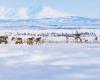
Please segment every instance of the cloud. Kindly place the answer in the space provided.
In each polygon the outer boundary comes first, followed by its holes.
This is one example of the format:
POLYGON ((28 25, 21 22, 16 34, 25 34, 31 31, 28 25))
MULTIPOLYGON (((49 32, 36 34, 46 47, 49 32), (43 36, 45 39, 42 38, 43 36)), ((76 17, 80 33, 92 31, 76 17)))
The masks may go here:
POLYGON ((26 8, 20 8, 19 10, 18 8, 18 13, 17 13, 20 18, 23 19, 28 19, 28 9, 26 8))
POLYGON ((39 12, 36 16, 36 18, 55 18, 60 17, 71 16, 71 14, 70 13, 62 12, 47 6, 46 6, 44 7, 43 7, 42 11, 39 12))
POLYGON ((28 15, 28 8, 16 8, 18 9, 11 8, 4 6, 0 6, 0 19, 13 19, 11 18, 16 19, 25 19, 29 18, 28 15))
POLYGON ((8 16, 7 17, 8 13, 12 13, 10 12, 11 8, 9 8, 1 6, 0 9, 0 19, 4 19, 9 17, 8 16))
POLYGON ((0 7, 0 18, 4 18, 5 16, 5 7, 0 7))

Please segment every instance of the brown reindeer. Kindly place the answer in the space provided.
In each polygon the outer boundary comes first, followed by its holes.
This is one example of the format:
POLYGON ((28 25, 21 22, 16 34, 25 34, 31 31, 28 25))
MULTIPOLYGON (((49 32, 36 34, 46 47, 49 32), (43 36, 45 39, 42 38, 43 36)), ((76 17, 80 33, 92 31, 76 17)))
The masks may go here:
POLYGON ((8 36, 0 36, 0 45, 3 41, 6 45, 8 43, 7 38, 8 40, 8 36))
POLYGON ((22 38, 18 37, 19 38, 12 37, 12 39, 10 39, 15 41, 15 44, 22 44, 23 42, 22 43, 22 38))
POLYGON ((29 38, 27 38, 27 44, 29 45, 33 45, 35 38, 33 37, 29 38))
POLYGON ((41 37, 39 37, 35 38, 36 45, 37 44, 41 43, 41 37))

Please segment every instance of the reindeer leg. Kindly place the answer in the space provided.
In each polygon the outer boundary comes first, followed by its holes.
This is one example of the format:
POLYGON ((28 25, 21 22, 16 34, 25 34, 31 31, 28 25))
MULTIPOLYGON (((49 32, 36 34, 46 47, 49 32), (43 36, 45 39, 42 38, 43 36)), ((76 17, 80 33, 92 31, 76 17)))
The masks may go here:
POLYGON ((5 41, 5 44, 9 43, 7 42, 9 41, 5 41))

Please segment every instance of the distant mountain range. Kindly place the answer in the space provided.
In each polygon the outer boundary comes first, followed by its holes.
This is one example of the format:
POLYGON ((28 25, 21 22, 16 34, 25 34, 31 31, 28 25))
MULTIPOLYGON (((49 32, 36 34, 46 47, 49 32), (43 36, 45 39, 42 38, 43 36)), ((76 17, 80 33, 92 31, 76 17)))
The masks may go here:
POLYGON ((24 19, 16 20, 14 19, 0 20, 0 29, 46 29, 59 28, 57 29, 64 28, 100 28, 100 19, 99 18, 97 19, 98 18, 94 19, 87 18, 76 16, 70 16, 68 17, 51 18, 47 18, 35 19, 24 19))

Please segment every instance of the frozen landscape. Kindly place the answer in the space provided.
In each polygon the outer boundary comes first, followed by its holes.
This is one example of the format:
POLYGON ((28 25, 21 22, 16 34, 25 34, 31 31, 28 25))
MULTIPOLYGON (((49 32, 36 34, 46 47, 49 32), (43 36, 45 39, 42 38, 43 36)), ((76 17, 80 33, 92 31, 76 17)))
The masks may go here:
MULTIPOLYGON (((22 44, 18 44, 12 43, 10 39, 8 44, 0 44, 0 79, 3 80, 67 80, 99 80, 100 78, 99 73, 100 75, 100 43, 66 43, 66 39, 65 37, 61 37, 55 38, 49 35, 49 37, 45 37, 46 42, 47 41, 50 40, 52 41, 57 40, 62 42, 54 43, 49 43, 47 42, 37 45, 38 44, 28 45, 26 43, 22 44)), ((73 30, 67 29, 49 29, 47 30, 2 30, 0 31, 0 35, 8 35, 9 37, 13 37, 13 36, 17 37, 21 37, 25 39, 32 36, 34 36, 30 34, 34 34, 51 33, 55 32, 56 33, 75 33, 76 31, 84 33, 89 33, 88 36, 89 39, 92 33, 92 35, 94 34, 98 36, 99 39, 100 35, 99 37, 100 30, 98 29, 71 29, 73 30)))
POLYGON ((0 23, 0 36, 8 36, 8 40, 7 38, 8 43, 7 44, 1 43, 0 46, 0 80, 100 80, 100 75, 99 77, 100 71, 100 25, 100 19, 91 19, 82 17, 74 16, 69 16, 71 17, 55 18, 44 18, 38 19, 18 20, 13 20, 15 19, 9 20, 1 20, 0 23), (28 45, 26 39, 32 37, 41 37, 41 43, 37 44, 33 42, 33 45, 28 45), (86 40, 88 42, 83 42, 79 43, 75 42, 75 38, 67 35, 75 34, 77 32, 82 35, 82 37, 81 35, 82 40, 86 40), (11 41, 12 37, 18 37, 22 39, 23 40, 23 44, 15 44, 15 41, 11 41), (95 40, 95 37, 97 37, 97 40, 95 40))
POLYGON ((0 0, 0 80, 100 80, 100 0, 0 0))
POLYGON ((62 80, 60 79, 64 80, 68 79, 69 80, 99 80, 100 78, 99 73, 100 75, 100 44, 66 44, 60 43, 62 44, 57 43, 59 44, 51 44, 33 45, 24 45, 6 44, 1 44, 0 47, 0 79, 5 80, 62 80))

